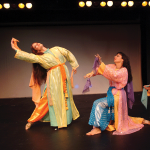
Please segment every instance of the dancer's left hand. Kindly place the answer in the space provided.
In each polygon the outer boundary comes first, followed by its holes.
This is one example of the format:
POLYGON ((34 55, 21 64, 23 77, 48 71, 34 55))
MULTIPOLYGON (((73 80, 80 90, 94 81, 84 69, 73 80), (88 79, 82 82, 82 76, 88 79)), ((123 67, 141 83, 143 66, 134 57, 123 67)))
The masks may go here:
POLYGON ((78 73, 77 72, 77 69, 73 69, 74 74, 78 73))
POLYGON ((100 65, 102 62, 101 58, 103 58, 98 55, 100 54, 96 54, 95 57, 97 57, 99 60, 100 65))

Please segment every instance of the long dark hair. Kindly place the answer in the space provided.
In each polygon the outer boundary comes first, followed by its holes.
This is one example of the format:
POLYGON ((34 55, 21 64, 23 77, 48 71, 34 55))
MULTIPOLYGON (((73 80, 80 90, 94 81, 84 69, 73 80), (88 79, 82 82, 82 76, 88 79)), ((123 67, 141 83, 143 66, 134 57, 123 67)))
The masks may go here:
MULTIPOLYGON (((41 65, 37 63, 33 63, 33 70, 34 82, 37 84, 41 85, 41 84, 46 82, 47 74, 47 70, 41 66, 39 66, 41 65)), ((41 55, 44 53, 40 53, 40 54, 36 52, 38 51, 34 49, 32 45, 33 45, 32 43, 31 48, 32 53, 34 53, 36 55, 41 55)))
POLYGON ((123 67, 126 67, 128 71, 128 82, 129 84, 132 80, 132 75, 130 63, 128 56, 127 56, 122 52, 120 52, 116 53, 121 55, 123 60, 124 60, 123 63, 123 67))

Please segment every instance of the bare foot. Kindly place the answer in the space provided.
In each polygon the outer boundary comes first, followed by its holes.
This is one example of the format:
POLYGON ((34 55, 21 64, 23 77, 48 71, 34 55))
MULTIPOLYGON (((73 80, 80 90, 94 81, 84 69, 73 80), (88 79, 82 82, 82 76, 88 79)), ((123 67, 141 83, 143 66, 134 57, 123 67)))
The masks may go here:
POLYGON ((145 120, 145 118, 142 123, 145 124, 146 124, 150 125, 150 121, 149 120, 145 120))
POLYGON ((28 130, 31 126, 33 123, 29 122, 28 122, 25 127, 25 130, 28 130))
POLYGON ((101 132, 102 131, 98 128, 97 127, 93 128, 90 132, 86 133, 86 135, 91 135, 100 134, 101 132))

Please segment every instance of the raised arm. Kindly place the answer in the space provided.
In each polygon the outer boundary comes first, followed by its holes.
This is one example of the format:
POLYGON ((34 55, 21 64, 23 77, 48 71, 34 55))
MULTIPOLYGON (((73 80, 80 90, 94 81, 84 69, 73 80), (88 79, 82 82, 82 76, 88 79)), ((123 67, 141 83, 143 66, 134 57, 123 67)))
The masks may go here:
POLYGON ((16 52, 15 58, 26 61, 26 62, 33 63, 39 63, 39 57, 40 56, 36 55, 22 51, 17 45, 17 42, 19 42, 17 39, 13 38, 11 40, 11 44, 12 50, 13 48, 16 52))
POLYGON ((40 65, 42 61, 43 62, 42 56, 34 55, 36 54, 28 53, 23 51, 17 46, 17 42, 19 42, 17 39, 13 38, 11 40, 11 45, 12 49, 14 49, 16 51, 15 58, 26 61, 26 62, 33 63, 40 63, 40 65))
POLYGON ((14 38, 12 38, 11 41, 11 45, 12 49, 16 50, 14 51, 21 50, 17 45, 17 41, 18 42, 20 41, 14 38))
POLYGON ((93 71, 85 75, 84 78, 89 78, 93 76, 96 76, 98 74, 98 70, 99 66, 100 65, 102 61, 100 56, 99 55, 98 53, 97 55, 96 53, 94 62, 93 67, 93 71))
POLYGON ((17 59, 25 61, 29 63, 40 63, 40 57, 37 55, 30 53, 25 52, 21 50, 17 50, 16 55, 15 53, 15 58, 17 58, 17 59))

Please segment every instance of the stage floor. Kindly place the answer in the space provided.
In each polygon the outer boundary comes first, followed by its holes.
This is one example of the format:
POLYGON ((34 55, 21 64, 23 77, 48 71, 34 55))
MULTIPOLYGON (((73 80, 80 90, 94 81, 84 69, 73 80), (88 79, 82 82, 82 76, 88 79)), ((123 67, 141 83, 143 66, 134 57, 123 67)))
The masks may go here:
MULTIPOLYGON (((3 150, 108 150, 106 149, 113 150, 150 150, 150 126, 145 124, 144 128, 137 132, 127 135, 120 136, 112 135, 112 132, 105 131, 98 135, 90 136, 86 136, 86 132, 91 131, 92 127, 88 125, 88 121, 93 102, 93 101, 97 99, 105 96, 107 94, 98 94, 94 95, 75 95, 74 100, 78 109, 80 113, 80 118, 74 121, 66 128, 55 130, 55 128, 51 127, 49 123, 45 123, 39 122, 35 123, 27 132, 24 128, 27 121, 35 107, 30 98, 4 99, 0 99, 0 149, 3 150)), ((150 109, 149 104, 147 111, 143 106, 140 101, 141 97, 141 92, 135 92, 135 98, 136 102, 135 103, 132 110, 129 110, 129 115, 136 117, 143 117, 146 119, 150 120, 150 109)))

